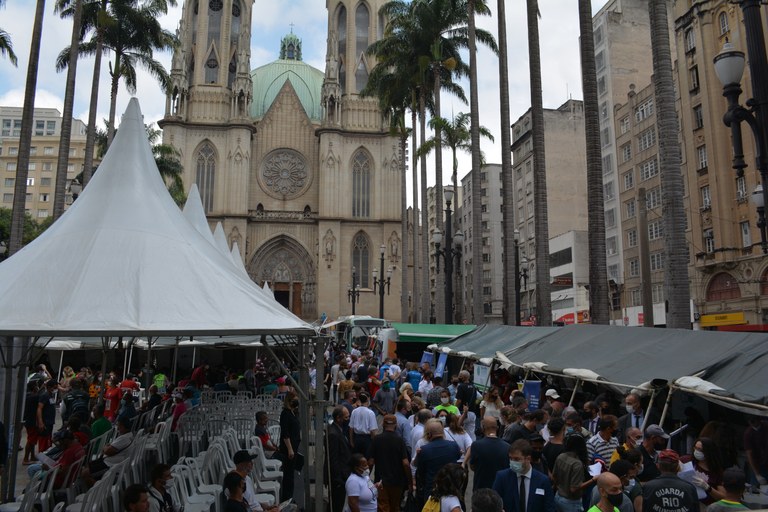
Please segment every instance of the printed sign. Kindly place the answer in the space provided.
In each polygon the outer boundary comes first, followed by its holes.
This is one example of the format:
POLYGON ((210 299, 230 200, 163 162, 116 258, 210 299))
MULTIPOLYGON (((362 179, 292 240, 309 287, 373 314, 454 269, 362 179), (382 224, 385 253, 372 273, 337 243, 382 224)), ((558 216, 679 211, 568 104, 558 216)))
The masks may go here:
POLYGON ((531 411, 539 409, 541 384, 541 381, 535 381, 529 380, 524 383, 523 388, 523 392, 526 399, 528 403, 528 409, 531 411))

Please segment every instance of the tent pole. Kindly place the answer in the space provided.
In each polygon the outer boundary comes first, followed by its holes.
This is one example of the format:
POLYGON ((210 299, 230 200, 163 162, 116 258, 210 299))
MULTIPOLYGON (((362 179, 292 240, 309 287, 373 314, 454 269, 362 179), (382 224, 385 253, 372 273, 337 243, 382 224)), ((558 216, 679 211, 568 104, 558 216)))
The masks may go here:
POLYGON ((581 379, 576 379, 576 383, 575 385, 568 404, 569 407, 572 406, 574 400, 579 387, 581 383, 581 379))
POLYGON ((196 351, 196 347, 193 347, 192 367, 193 370, 195 367, 196 351))
MULTIPOLYGON (((287 378, 295 388, 298 395, 304 400, 309 400, 308 395, 304 392, 307 388, 296 382, 292 377, 290 372, 276 355, 270 346, 265 344, 265 348, 278 365, 287 378)), ((300 369, 303 361, 299 356, 297 361, 297 365, 300 369)), ((301 347, 301 338, 300 336, 297 347, 301 347)))
POLYGON ((125 367, 123 377, 124 381, 126 377, 129 372, 130 374, 130 368, 132 364, 132 357, 133 353, 134 343, 132 342, 129 349, 128 364, 126 368, 125 367))
MULTIPOLYGON (((308 502, 310 498, 310 493, 309 448, 309 441, 310 423, 314 420, 310 416, 310 405, 308 396, 309 384, 309 374, 308 369, 309 353, 307 345, 307 338, 303 336, 299 338, 298 346, 299 376, 299 389, 308 391, 302 395, 300 402, 301 434, 301 438, 305 444, 304 450, 305 458, 304 466, 301 473, 304 491, 304 503, 302 508, 308 509, 308 502)), ((317 460, 313 462, 317 465, 317 460)))
MULTIPOLYGON (((668 394, 662 413, 661 417, 659 421, 659 426, 662 426, 664 422, 671 400, 675 388, 669 387, 668 394)), ((645 420, 647 417, 647 413, 644 419, 644 423, 643 428, 645 427, 645 420)), ((649 412, 650 410, 650 404, 649 406, 649 412)))
POLYGON ((176 379, 177 375, 178 355, 180 337, 176 337, 176 342, 174 350, 173 361, 172 381, 174 384, 178 381, 176 379))
MULTIPOLYGON (((647 409, 644 415, 643 422, 641 426, 641 432, 645 432, 646 425, 649 414, 648 414, 651 410, 657 394, 657 390, 652 388, 651 397, 647 409)), ((668 400, 671 397, 671 392, 668 396, 668 400)), ((661 426, 662 421, 660 420, 659 426, 661 426)), ((668 405, 668 401, 665 405, 665 411, 666 409, 666 405, 668 405)))
MULTIPOLYGON (((4 389, 9 391, 12 387, 12 371, 13 345, 13 337, 3 337, 2 357, 4 378, 4 389)), ((9 452, 12 451, 13 444, 13 440, 10 434, 12 421, 12 396, 4 392, 3 397, 2 419, 5 427, 5 435, 9 452)), ((0 502, 6 502, 10 494, 6 491, 9 489, 8 482, 9 471, 5 471, 1 474, 0 502)), ((5 454, 10 457, 10 453, 5 454)))
POLYGON ((58 371, 57 382, 61 380, 62 371, 63 367, 63 364, 64 350, 62 350, 60 356, 60 362, 58 371))
MULTIPOLYGON (((13 434, 8 436, 12 443, 10 453, 10 457, 7 468, 8 476, 8 487, 7 498, 12 499, 15 493, 16 474, 18 462, 19 445, 21 438, 21 429, 23 422, 23 417, 24 399, 26 391, 26 382, 28 374, 27 368, 30 360, 24 360, 20 358, 17 364, 18 370, 16 386, 14 414, 13 419, 8 430, 13 434)), ((26 351, 30 343, 30 337, 21 337, 20 353, 27 357, 26 351)), ((6 391, 12 395, 12 391, 10 388, 6 391)))
POLYGON ((324 393, 325 367, 324 354, 324 338, 319 336, 315 338, 315 365, 317 373, 316 378, 317 385, 314 405, 315 433, 315 454, 314 461, 315 483, 315 512, 325 512, 324 493, 324 478, 325 474, 324 469, 325 453, 324 434, 327 427, 327 422, 325 421, 326 409, 326 403, 324 393))

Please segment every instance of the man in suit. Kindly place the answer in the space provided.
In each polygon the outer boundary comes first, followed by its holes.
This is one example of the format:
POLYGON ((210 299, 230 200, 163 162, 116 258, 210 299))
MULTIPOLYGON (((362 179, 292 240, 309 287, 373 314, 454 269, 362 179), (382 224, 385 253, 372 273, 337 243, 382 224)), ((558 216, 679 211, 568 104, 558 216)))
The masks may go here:
POLYGON ((331 508, 331 512, 342 512, 345 500, 345 485, 350 472, 350 463, 352 451, 349 439, 344 433, 343 425, 349 418, 349 412, 344 406, 337 406, 332 413, 333 422, 328 428, 328 452, 326 458, 330 479, 329 485, 331 508))
POLYGON ((542 473, 532 468, 531 463, 532 448, 528 440, 520 439, 512 443, 509 450, 510 468, 498 471, 492 488, 502 497, 504 512, 555 512, 554 494, 549 478, 542 473))
POLYGON ((619 418, 617 437, 620 443, 624 443, 626 439, 626 433, 630 427, 643 429, 643 425, 647 426, 653 424, 658 424, 660 418, 658 413, 653 410, 646 411, 649 419, 645 420, 646 412, 643 408, 640 396, 635 393, 629 393, 625 398, 625 406, 627 413, 619 418))

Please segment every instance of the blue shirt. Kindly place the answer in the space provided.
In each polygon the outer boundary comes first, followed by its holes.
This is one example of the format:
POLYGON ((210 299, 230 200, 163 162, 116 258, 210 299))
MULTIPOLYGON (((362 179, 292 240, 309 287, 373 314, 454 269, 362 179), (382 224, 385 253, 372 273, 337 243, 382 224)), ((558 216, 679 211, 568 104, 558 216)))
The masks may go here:
POLYGON ((415 464, 417 468, 417 491, 421 497, 425 499, 430 496, 433 489, 434 481, 436 475, 446 464, 455 463, 461 456, 461 452, 456 442, 443 439, 436 439, 423 445, 415 459, 415 464))
POLYGON ((418 389, 418 385, 421 380, 421 373, 415 370, 412 370, 407 373, 406 381, 410 383, 415 393, 418 389))

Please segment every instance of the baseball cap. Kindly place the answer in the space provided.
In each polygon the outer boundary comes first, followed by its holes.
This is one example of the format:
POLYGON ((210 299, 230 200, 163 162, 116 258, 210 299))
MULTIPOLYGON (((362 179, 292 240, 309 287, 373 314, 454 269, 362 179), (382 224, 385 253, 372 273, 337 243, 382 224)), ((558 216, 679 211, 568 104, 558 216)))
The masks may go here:
POLYGON ((397 424, 397 420, 395 416, 390 414, 388 414, 383 417, 383 424, 386 425, 395 425, 397 424))
POLYGON ((247 462, 257 458, 257 454, 252 454, 245 450, 241 450, 236 452, 233 458, 233 462, 236 464, 247 462))
POLYGON ((680 457, 676 451, 671 449, 666 449, 659 452, 658 459, 659 461, 670 462, 676 463, 680 461, 680 457))
POLYGON ((669 439, 669 435, 657 424, 652 424, 646 428, 645 433, 645 437, 659 436, 665 439, 669 439))
POLYGON ((546 397, 550 397, 555 399, 559 399, 561 397, 560 396, 555 389, 550 389, 546 391, 545 395, 546 397))

